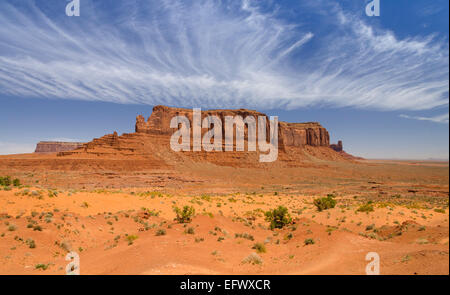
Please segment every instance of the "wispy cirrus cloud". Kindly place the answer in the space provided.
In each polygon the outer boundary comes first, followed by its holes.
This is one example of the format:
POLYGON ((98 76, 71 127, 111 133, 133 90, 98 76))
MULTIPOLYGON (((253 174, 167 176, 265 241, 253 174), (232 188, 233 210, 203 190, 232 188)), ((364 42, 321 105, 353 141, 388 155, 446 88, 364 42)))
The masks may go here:
POLYGON ((193 2, 165 0, 151 1, 114 1, 114 7, 103 7, 100 1, 82 1, 82 15, 78 18, 67 18, 63 9, 56 10, 40 2, 16 8, 4 0, 0 5, 0 93, 15 96, 64 98, 105 101, 119 103, 162 104, 182 106, 222 107, 293 108, 322 105, 390 110, 425 110, 448 104, 448 45, 434 36, 412 38, 400 40, 391 32, 373 28, 359 18, 347 13, 334 1, 333 9, 316 14, 312 6, 304 5, 306 10, 296 17, 296 22, 285 20, 277 13, 283 7, 272 7, 269 14, 259 2, 197 1, 193 2), (317 22, 331 24, 334 30, 325 30, 306 25, 306 13, 317 22))
POLYGON ((444 114, 430 117, 416 116, 411 116, 403 114, 400 115, 400 117, 408 119, 411 119, 423 121, 428 121, 432 122, 439 123, 449 124, 449 113, 444 114))

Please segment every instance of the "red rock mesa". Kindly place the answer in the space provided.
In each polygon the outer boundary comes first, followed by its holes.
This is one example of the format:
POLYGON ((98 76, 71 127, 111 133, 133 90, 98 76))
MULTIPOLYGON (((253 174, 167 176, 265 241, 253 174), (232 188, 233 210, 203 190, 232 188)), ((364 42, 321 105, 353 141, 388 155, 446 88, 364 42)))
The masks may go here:
MULTIPOLYGON (((151 159, 158 163, 164 162, 169 165, 189 161, 202 161, 211 162, 221 165, 240 166, 244 165, 259 166, 257 158, 259 152, 243 152, 175 152, 170 149, 170 138, 176 129, 170 128, 170 121, 175 116, 185 116, 192 122, 193 109, 176 108, 158 105, 154 107, 151 116, 146 120, 142 115, 136 116, 135 133, 125 133, 120 136, 115 132, 93 140, 72 151, 62 151, 57 154, 62 157, 126 157, 151 159)), ((348 156, 337 152, 330 147, 329 132, 317 122, 295 123, 279 122, 278 134, 280 155, 277 162, 295 166, 303 160, 312 157, 334 160, 349 160, 348 156)), ((253 110, 241 109, 232 110, 224 109, 222 110, 202 110, 202 119, 207 116, 214 115, 220 118, 223 124, 225 116, 234 116, 239 115, 243 117, 252 116, 256 118, 265 114, 253 110)), ((247 128, 246 124, 244 132, 247 141, 247 128)), ((207 128, 202 128, 202 135, 206 132, 207 128)), ((269 124, 269 117, 265 123, 269 124)), ((265 130, 269 131, 269 125, 265 130)))

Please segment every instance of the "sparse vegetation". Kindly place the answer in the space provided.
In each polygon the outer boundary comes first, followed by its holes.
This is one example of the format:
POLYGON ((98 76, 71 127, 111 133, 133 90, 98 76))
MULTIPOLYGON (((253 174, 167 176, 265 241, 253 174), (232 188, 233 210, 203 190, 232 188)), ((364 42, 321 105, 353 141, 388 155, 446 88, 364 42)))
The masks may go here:
POLYGON ((36 225, 33 227, 33 231, 42 231, 42 227, 38 225, 36 225))
POLYGON ((321 211, 333 208, 336 206, 336 200, 333 198, 336 197, 332 194, 328 194, 327 197, 315 199, 313 202, 313 203, 317 208, 320 213, 321 211))
POLYGON ((368 231, 372 230, 376 227, 374 226, 376 225, 372 224, 365 227, 367 228, 364 230, 368 231))
POLYGON ((48 269, 49 265, 50 264, 36 264, 35 267, 35 269, 40 269, 44 270, 44 271, 48 269))
POLYGON ((255 240, 254 239, 253 235, 246 233, 235 233, 235 238, 242 238, 247 239, 251 241, 255 240))
POLYGON ((34 240, 32 239, 28 239, 27 238, 26 243, 29 247, 30 248, 36 248, 36 245, 34 240))
POLYGON ((315 244, 315 242, 312 238, 308 238, 304 240, 304 244, 307 245, 311 245, 315 244))
POLYGON ((166 230, 164 229, 160 229, 156 231, 156 236, 161 236, 166 235, 166 230))
POLYGON ((0 177, 0 186, 4 186, 7 187, 11 185, 12 183, 11 177, 9 176, 5 176, 7 177, 0 177))
POLYGON ((251 254, 244 258, 242 262, 244 263, 248 263, 256 265, 262 264, 263 262, 262 258, 257 254, 255 253, 251 253, 251 254))
POLYGON ((258 253, 266 253, 266 248, 264 244, 262 243, 255 243, 252 248, 253 250, 254 248, 257 252, 258 253))
POLYGON ((373 205, 369 200, 369 202, 360 206, 357 210, 359 212, 373 212, 374 210, 373 205))
POLYGON ((292 239, 293 238, 293 234, 291 233, 289 233, 285 235, 284 239, 287 241, 292 239))
POLYGON ((182 210, 177 207, 174 207, 174 212, 176 213, 176 217, 175 220, 180 223, 187 223, 191 222, 193 217, 195 214, 195 209, 191 206, 184 206, 182 210))
POLYGON ((292 218, 290 216, 286 207, 280 206, 277 208, 272 210, 265 213, 266 221, 270 221, 270 227, 272 230, 276 228, 280 229, 289 224, 292 222, 292 218))
POLYGON ((128 235, 127 234, 126 239, 128 243, 128 245, 132 245, 137 238, 138 240, 138 236, 136 235, 128 235))
POLYGON ((19 179, 14 179, 13 182, 13 186, 16 187, 20 186, 21 184, 19 179))
POLYGON ((186 229, 185 232, 187 234, 195 234, 195 229, 192 227, 190 227, 186 229))

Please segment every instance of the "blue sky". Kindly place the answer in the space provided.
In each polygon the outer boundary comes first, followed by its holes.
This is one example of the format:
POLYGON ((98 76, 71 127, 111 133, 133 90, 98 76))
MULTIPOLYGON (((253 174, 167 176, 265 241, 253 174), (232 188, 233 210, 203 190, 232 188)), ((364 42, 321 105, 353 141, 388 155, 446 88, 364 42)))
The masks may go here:
POLYGON ((445 0, 381 0, 381 17, 365 16, 365 0, 241 1, 159 1, 81 0, 81 14, 78 18, 65 16, 65 0, 6 0, 0 2, 0 125, 0 154, 33 151, 36 141, 57 139, 86 141, 113 131, 132 133, 136 114, 150 115, 152 106, 158 104, 183 107, 256 109, 292 122, 319 121, 330 131, 332 142, 342 138, 347 152, 369 158, 405 158, 409 159, 448 158, 449 148, 449 69, 448 44, 449 2, 445 0))

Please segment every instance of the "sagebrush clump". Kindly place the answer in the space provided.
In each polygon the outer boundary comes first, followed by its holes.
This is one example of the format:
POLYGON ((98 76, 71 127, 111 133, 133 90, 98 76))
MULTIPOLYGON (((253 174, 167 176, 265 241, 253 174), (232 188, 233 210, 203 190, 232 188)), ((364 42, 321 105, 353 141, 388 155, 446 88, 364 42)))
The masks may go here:
POLYGON ((243 263, 255 264, 258 265, 263 263, 263 261, 261 257, 255 253, 252 253, 246 257, 242 260, 242 264, 243 263))
POLYGON ((278 208, 265 212, 266 220, 270 222, 270 227, 272 230, 276 228, 280 229, 289 224, 292 222, 292 218, 290 216, 286 207, 280 206, 278 208))
POLYGON ((182 210, 177 207, 174 207, 174 212, 176 213, 176 217, 175 220, 180 223, 187 223, 191 222, 193 217, 195 214, 195 209, 191 206, 184 206, 182 210))
POLYGON ((373 205, 371 201, 369 201, 369 202, 365 204, 360 206, 357 210, 359 212, 373 212, 374 210, 373 205))
POLYGON ((321 211, 333 208, 336 206, 336 201, 334 198, 335 196, 331 194, 328 194, 327 197, 319 198, 314 200, 313 204, 317 207, 318 211, 321 211))
POLYGON ((13 179, 9 176, 1 177, 0 175, 0 186, 3 186, 8 187, 12 185, 16 187, 20 186, 20 180, 18 179, 11 180, 13 179))
POLYGON ((266 248, 264 244, 262 243, 255 243, 252 248, 253 249, 254 249, 259 253, 266 253, 266 248))
POLYGON ((304 240, 304 244, 307 245, 311 245, 315 244, 315 242, 312 238, 308 238, 304 240))

